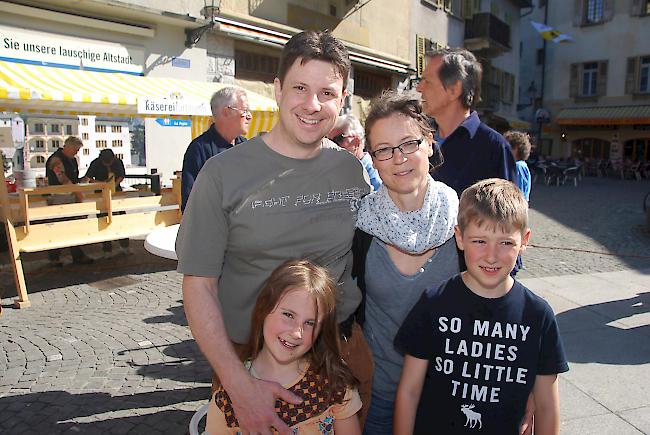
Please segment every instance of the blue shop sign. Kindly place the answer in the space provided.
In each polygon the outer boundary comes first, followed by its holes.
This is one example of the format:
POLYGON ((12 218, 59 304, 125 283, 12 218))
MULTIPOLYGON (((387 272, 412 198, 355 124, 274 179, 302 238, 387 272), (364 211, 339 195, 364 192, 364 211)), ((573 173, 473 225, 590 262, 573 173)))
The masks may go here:
POLYGON ((156 121, 159 125, 163 126, 172 127, 190 127, 191 125, 191 120, 176 119, 166 118, 157 118, 156 121))

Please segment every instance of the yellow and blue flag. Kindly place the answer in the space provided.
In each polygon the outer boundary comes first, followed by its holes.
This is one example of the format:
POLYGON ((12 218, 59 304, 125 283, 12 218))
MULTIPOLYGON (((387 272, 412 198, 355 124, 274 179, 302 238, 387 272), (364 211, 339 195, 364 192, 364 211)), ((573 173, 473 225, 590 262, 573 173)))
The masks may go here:
POLYGON ((531 25, 537 30, 544 39, 556 43, 573 42, 574 40, 572 37, 544 24, 533 21, 530 21, 531 25))

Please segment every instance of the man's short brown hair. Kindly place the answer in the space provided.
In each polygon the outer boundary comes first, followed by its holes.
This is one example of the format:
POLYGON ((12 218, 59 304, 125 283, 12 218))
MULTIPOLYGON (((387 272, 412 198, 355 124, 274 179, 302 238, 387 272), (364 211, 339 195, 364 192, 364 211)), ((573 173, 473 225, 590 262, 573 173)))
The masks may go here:
POLYGON ((279 64, 278 77, 282 85, 288 71, 298 58, 302 64, 310 60, 320 60, 332 64, 343 80, 343 89, 346 89, 349 72, 351 67, 348 52, 343 43, 333 36, 327 31, 305 31, 295 35, 287 42, 282 51, 279 64))
POLYGON ((528 204, 518 187, 508 180, 496 178, 490 178, 478 182, 469 187, 461 194, 459 207, 458 224, 461 233, 472 223, 481 226, 485 224, 496 227, 508 232, 514 229, 519 230, 523 235, 528 228, 528 204))

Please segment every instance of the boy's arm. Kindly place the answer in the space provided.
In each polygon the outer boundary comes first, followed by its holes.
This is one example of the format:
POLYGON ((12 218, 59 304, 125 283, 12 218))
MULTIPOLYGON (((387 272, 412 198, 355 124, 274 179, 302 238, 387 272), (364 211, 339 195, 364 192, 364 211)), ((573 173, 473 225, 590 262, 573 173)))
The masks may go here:
POLYGON ((400 381, 398 387, 396 398, 393 435, 409 435, 413 433, 416 414, 429 361, 417 358, 407 354, 405 357, 400 381))
POLYGON ((355 435, 361 435, 361 430, 357 414, 355 414, 347 418, 341 419, 336 419, 334 422, 334 433, 346 434, 355 435))
POLYGON ((535 403, 535 435, 559 435, 560 431, 560 416, 558 378, 557 374, 551 375, 540 375, 536 376, 533 392, 535 403))

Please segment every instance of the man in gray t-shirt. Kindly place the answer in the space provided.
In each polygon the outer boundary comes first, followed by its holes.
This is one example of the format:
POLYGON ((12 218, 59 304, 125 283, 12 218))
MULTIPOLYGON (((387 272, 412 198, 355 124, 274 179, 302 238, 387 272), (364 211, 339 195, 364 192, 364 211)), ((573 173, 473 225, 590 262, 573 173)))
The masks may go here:
POLYGON ((276 98, 280 111, 280 120, 269 133, 223 152, 208 161, 199 174, 186 207, 176 243, 178 271, 184 274, 183 285, 184 306, 192 334, 221 381, 231 400, 240 426, 244 432, 270 434, 272 426, 282 434, 292 433, 274 412, 277 398, 296 404, 303 402, 278 384, 254 379, 244 368, 237 356, 234 345, 248 341, 251 312, 263 282, 279 264, 294 258, 307 258, 327 267, 340 288, 337 312, 345 340, 341 342, 344 357, 353 373, 360 381, 359 391, 366 407, 368 402, 372 371, 371 355, 358 324, 351 326, 352 315, 360 303, 361 294, 351 278, 351 249, 358 199, 370 191, 359 161, 324 138, 331 129, 342 106, 350 64, 346 49, 341 42, 326 32, 302 32, 291 38, 283 48, 278 75, 274 82, 276 98))

